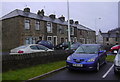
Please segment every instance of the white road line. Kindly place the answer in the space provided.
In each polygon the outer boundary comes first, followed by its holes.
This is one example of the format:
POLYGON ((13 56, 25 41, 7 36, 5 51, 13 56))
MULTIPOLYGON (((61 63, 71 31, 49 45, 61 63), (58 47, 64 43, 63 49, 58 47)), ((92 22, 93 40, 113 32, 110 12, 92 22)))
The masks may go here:
POLYGON ((110 68, 102 77, 103 78, 105 78, 112 69, 114 67, 114 63, 110 68))

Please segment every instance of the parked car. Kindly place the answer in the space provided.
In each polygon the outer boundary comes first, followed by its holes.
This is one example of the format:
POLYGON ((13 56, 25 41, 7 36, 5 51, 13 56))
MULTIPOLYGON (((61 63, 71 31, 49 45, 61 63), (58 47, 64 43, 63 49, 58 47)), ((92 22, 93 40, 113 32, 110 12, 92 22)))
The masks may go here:
POLYGON ((53 50, 46 47, 42 45, 34 44, 26 44, 28 45, 23 45, 19 47, 15 48, 10 51, 11 53, 9 54, 18 54, 29 53, 42 52, 49 51, 53 51, 53 50))
POLYGON ((94 71, 92 70, 97 71, 99 71, 101 65, 105 63, 106 63, 106 56, 107 58, 106 50, 103 49, 105 48, 101 45, 99 44, 82 44, 74 53, 67 57, 66 63, 66 67, 70 70, 83 70, 94 71))
POLYGON ((61 43, 55 46, 54 49, 57 50, 62 50, 60 49, 66 50, 64 49, 68 48, 68 44, 69 46, 68 42, 64 42, 62 43, 61 43))
POLYGON ((42 45, 49 48, 49 49, 53 49, 54 47, 54 45, 49 41, 47 41, 43 40, 37 43, 40 45, 42 45))
POLYGON ((116 74, 120 73, 120 48, 114 60, 114 73, 116 74))
MULTIPOLYGON (((82 43, 76 42, 71 45, 71 50, 75 51, 81 44, 82 43)), ((69 48, 65 49, 68 50, 69 50, 69 48)))
POLYGON ((117 45, 113 46, 110 50, 113 54, 117 54, 118 50, 120 49, 120 45, 117 45))

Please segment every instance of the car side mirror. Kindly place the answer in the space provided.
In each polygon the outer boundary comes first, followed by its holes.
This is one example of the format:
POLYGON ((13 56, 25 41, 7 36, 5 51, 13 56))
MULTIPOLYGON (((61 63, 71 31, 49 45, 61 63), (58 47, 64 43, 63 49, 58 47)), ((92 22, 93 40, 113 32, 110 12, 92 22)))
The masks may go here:
POLYGON ((106 52, 106 50, 102 50, 98 52, 100 53, 98 54, 106 52))

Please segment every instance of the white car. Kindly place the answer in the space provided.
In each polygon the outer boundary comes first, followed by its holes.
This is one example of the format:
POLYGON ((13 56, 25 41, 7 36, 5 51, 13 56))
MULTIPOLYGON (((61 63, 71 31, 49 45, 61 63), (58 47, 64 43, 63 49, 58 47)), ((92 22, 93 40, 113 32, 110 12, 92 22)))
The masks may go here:
POLYGON ((15 48, 10 51, 10 54, 18 54, 29 53, 42 52, 49 51, 53 51, 53 50, 46 47, 42 45, 34 44, 29 44, 25 45, 15 48))
POLYGON ((120 73, 120 48, 115 58, 114 63, 114 73, 116 74, 120 73))

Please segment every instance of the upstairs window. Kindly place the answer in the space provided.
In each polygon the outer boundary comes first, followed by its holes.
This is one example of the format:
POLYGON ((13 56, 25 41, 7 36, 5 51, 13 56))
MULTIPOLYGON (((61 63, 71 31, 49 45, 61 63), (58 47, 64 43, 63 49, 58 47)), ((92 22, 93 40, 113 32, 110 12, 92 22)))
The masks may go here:
POLYGON ((60 34, 64 34, 64 27, 60 25, 58 25, 58 31, 60 34))
POLYGON ((71 35, 74 35, 74 27, 70 27, 70 31, 71 35))
POLYGON ((52 23, 51 22, 47 22, 47 33, 52 33, 52 23))
POLYGON ((25 28, 26 29, 30 29, 30 20, 26 19, 24 22, 25 28))
POLYGON ((109 38, 106 38, 106 41, 109 41, 109 38))
POLYGON ((37 21, 35 23, 35 28, 36 30, 40 30, 40 23, 41 22, 37 21))

